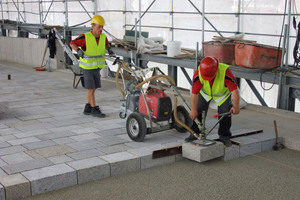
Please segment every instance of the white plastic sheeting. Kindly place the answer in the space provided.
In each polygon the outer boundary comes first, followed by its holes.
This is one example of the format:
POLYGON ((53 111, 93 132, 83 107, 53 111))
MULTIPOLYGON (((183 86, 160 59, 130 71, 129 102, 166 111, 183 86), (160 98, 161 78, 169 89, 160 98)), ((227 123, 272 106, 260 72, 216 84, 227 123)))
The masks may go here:
MULTIPOLYGON (((141 19, 142 30, 143 31, 149 32, 149 37, 161 37, 166 41, 174 40, 182 42, 182 47, 195 49, 197 41, 201 50, 202 36, 202 16, 198 13, 197 9, 202 12, 203 0, 111 0, 84 0, 80 1, 72 0, 66 1, 58 0, 50 1, 28 0, 18 1, 19 11, 27 11, 19 16, 15 4, 8 1, 3 0, 2 3, 3 10, 15 11, 13 12, 3 12, 3 18, 6 19, 23 21, 25 19, 27 23, 44 23, 48 25, 75 26, 83 23, 89 20, 95 10, 105 18, 106 24, 105 29, 118 38, 123 38, 126 29, 132 29, 135 19, 139 19, 139 9, 142 15, 148 8, 148 12, 141 19), (67 16, 63 13, 66 8, 69 11, 67 16), (42 2, 40 8, 38 2, 42 2), (40 18, 39 12, 43 13, 40 18), (170 13, 174 11, 173 15, 170 13)), ((280 35, 282 30, 282 25, 288 23, 287 15, 283 23, 283 15, 285 6, 290 0, 285 1, 281 0, 217 0, 205 0, 205 7, 206 17, 209 21, 218 31, 222 31, 222 36, 231 36, 236 32, 246 33, 244 39, 249 40, 254 40, 260 43, 275 46, 279 45, 279 37, 274 37, 262 35, 255 35, 251 33, 261 34, 280 35), (235 15, 239 9, 239 2, 242 15, 235 15), (238 27, 238 16, 240 17, 240 24, 238 27)), ((277 86, 268 91, 263 90, 257 83, 259 89, 268 105, 274 107, 277 99, 277 86)), ((242 82, 241 93, 246 101, 257 103, 256 97, 254 97, 252 93, 244 91, 250 91, 246 83, 242 82)), ((213 27, 206 21, 204 25, 205 29, 204 41, 209 41, 214 36, 218 36, 213 27)), ((295 41, 296 33, 291 24, 290 33, 289 63, 293 63, 292 51, 295 41)), ((296 15, 300 8, 300 0, 292 0, 292 6, 291 13, 296 15)), ((179 86, 189 88, 188 82, 184 79, 180 78, 178 81, 179 86)), ((166 66, 155 63, 149 63, 149 66, 155 66, 160 65, 164 72, 168 71, 166 66)), ((178 77, 184 77, 180 70, 178 70, 178 77)), ((193 70, 188 70, 189 75, 193 76, 193 70)), ((263 84, 266 88, 270 88, 270 84, 263 84)), ((90 26, 89 21, 83 25, 90 26)), ((300 20, 299 16, 297 17, 297 24, 300 20)), ((286 11, 288 13, 288 5, 286 11)), ((299 105, 298 101, 295 105, 299 105)))

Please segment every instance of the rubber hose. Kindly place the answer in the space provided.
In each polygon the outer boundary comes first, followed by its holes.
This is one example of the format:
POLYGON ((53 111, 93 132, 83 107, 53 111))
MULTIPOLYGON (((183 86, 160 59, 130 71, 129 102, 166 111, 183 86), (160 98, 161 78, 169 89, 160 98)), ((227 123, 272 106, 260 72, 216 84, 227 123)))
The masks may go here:
POLYGON ((199 135, 195 133, 192 129, 182 122, 180 120, 177 115, 177 98, 175 95, 174 100, 174 117, 176 122, 187 130, 192 134, 198 139, 200 139, 199 135))

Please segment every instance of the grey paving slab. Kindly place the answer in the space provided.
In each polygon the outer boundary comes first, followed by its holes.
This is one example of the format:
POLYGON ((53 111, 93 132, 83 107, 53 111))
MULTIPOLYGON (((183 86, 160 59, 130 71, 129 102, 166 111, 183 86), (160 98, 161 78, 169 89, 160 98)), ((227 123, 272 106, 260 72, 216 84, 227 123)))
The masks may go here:
POLYGON ((18 174, 11 175, 1 178, 0 182, 4 187, 5 188, 6 200, 13 200, 20 199, 31 196, 31 192, 30 183, 25 177, 18 173, 18 174))
POLYGON ((8 174, 13 174, 29 170, 36 169, 52 165, 54 164, 50 161, 44 158, 40 158, 42 159, 38 159, 21 162, 16 164, 6 165, 1 168, 8 174))
POLYGON ((117 153, 107 155, 98 157, 110 163, 111 171, 111 176, 115 176, 118 175, 135 171, 141 169, 140 158, 135 155, 132 154, 127 152, 121 152, 117 153))
POLYGON ((30 181, 31 185, 31 191, 32 195, 40 194, 43 193, 75 185, 77 184, 77 176, 76 171, 72 168, 65 164, 57 164, 59 165, 55 165, 38 169, 28 171, 20 173, 24 176, 30 181))
POLYGON ((14 164, 26 161, 33 160, 33 158, 27 154, 23 152, 19 152, 17 153, 11 154, 3 156, 0 158, 3 160, 7 163, 10 164, 14 164))
POLYGON ((224 150, 224 156, 223 156, 220 158, 224 161, 227 161, 239 158, 240 156, 240 147, 237 145, 233 145, 230 147, 226 147, 224 150))
POLYGON ((50 131, 46 129, 37 128, 29 131, 23 131, 20 133, 14 134, 14 136, 16 136, 18 138, 23 138, 33 136, 37 136, 50 133, 50 131))
POLYGON ((56 164, 65 163, 73 161, 73 159, 66 155, 58 155, 60 156, 56 156, 47 158, 49 160, 53 163, 56 164))
POLYGON ((259 153, 260 151, 261 153, 261 141, 251 138, 248 136, 242 136, 244 137, 233 138, 230 140, 238 142, 240 147, 239 152, 240 150, 240 157, 246 156, 259 153))
POLYGON ((94 157, 98 156, 105 155, 105 153, 99 150, 95 149, 90 149, 88 150, 78 151, 76 152, 67 154, 67 156, 68 156, 75 160, 80 160, 86 158, 94 157))
POLYGON ((82 141, 87 140, 96 139, 100 138, 100 136, 96 134, 92 133, 88 133, 88 134, 77 135, 75 136, 70 136, 70 138, 76 141, 82 141))
POLYGON ((7 176, 8 174, 1 169, 0 170, 0 178, 7 176))
POLYGON ((66 163, 77 171, 78 180, 78 184, 84 183, 101 179, 105 178, 110 177, 110 167, 109 163, 99 158, 96 157, 85 159, 82 160, 66 163))
POLYGON ((29 143, 41 141, 41 140, 35 137, 26 137, 26 138, 11 140, 7 141, 9 144, 14 145, 19 145, 29 143))
POLYGON ((5 197, 5 192, 4 188, 0 183, 0 199, 5 200, 6 200, 5 197))
POLYGON ((55 131, 55 129, 53 133, 53 131, 49 132, 51 133, 35 136, 41 140, 46 140, 55 139, 71 136, 75 135, 77 134, 67 130, 61 131, 55 131))
POLYGON ((38 149, 46 147, 53 146, 58 144, 60 143, 57 143, 54 141, 49 140, 45 141, 41 141, 39 140, 38 142, 34 142, 23 144, 21 145, 23 146, 27 149, 29 150, 38 149))
POLYGON ((97 148, 99 150, 102 152, 104 152, 106 154, 112 154, 114 153, 126 151, 131 149, 133 149, 125 144, 116 144, 118 145, 113 145, 105 146, 97 148))
POLYGON ((8 143, 3 141, 0 141, 0 148, 2 148, 12 146, 8 143))
POLYGON ((64 144, 63 145, 59 145, 46 147, 38 149, 32 150, 30 150, 26 151, 27 154, 33 157, 37 156, 39 157, 46 158, 55 156, 60 155, 62 155, 70 153, 77 151, 68 146, 64 144))
POLYGON ((69 143, 67 145, 74 149, 78 151, 80 151, 84 150, 97 148, 107 146, 107 145, 98 140, 86 140, 82 141, 69 143))
POLYGON ((261 152, 268 151, 272 150, 274 145, 275 145, 276 141, 276 139, 275 134, 265 133, 258 133, 260 134, 250 135, 249 136, 249 137, 255 139, 259 141, 261 141, 261 152))
POLYGON ((21 152, 26 150, 25 148, 19 145, 15 146, 14 146, 3 148, 0 149, 0 156, 11 154, 21 152))
POLYGON ((6 161, 5 163, 1 158, 0 161, 0 167, 3 166, 7 165, 6 161))

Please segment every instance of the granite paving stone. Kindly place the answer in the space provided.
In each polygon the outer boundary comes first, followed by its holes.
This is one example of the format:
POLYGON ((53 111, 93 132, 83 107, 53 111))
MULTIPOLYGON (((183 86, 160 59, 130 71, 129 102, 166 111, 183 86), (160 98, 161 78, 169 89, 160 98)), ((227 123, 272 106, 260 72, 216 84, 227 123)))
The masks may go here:
POLYGON ((88 133, 88 134, 77 135, 75 136, 70 136, 70 138, 76 141, 82 141, 87 140, 96 139, 100 138, 100 136, 96 134, 92 133, 88 133))
POLYGON ((68 146, 64 144, 65 145, 59 145, 47 147, 42 148, 33 150, 29 150, 25 152, 28 154, 33 156, 37 154, 43 157, 43 158, 54 157, 52 156, 63 155, 69 153, 71 153, 77 151, 68 146))
POLYGON ((23 138, 32 136, 36 136, 50 133, 50 131, 46 129, 45 129, 38 128, 33 130, 27 131, 23 131, 22 133, 14 134, 17 138, 23 138))
POLYGON ((38 169, 27 171, 20 173, 24 176, 30 181, 31 185, 31 191, 32 195, 35 195, 51 191, 56 190, 67 187, 72 186, 77 184, 77 175, 75 170, 69 166, 65 164, 57 164, 59 165, 55 165, 38 169))
POLYGON ((74 149, 78 150, 76 151, 80 151, 84 150, 97 148, 107 146, 107 145, 98 140, 94 140, 95 139, 91 140, 85 140, 77 142, 72 143, 68 143, 67 145, 74 149))
POLYGON ((1 178, 0 183, 4 186, 6 195, 6 200, 11 200, 20 199, 31 196, 31 192, 30 183, 25 177, 18 173, 18 174, 11 175, 1 178))
POLYGON ((98 156, 105 155, 105 153, 96 149, 91 149, 87 150, 79 151, 76 152, 67 154, 67 156, 68 156, 75 160, 78 160, 86 158, 94 157, 98 156))
POLYGON ((111 176, 115 176, 118 175, 135 171, 141 169, 140 160, 141 159, 137 156, 127 152, 118 152, 120 153, 116 153, 102 156, 98 157, 110 163, 111 171, 111 176))
MULTIPOLYGON (((5 200, 5 192, 4 188, 0 183, 0 199, 5 200)), ((0 175, 0 177, 1 177, 1 176, 0 175)))
POLYGON ((17 153, 11 154, 3 156, 0 158, 3 160, 7 163, 10 164, 14 164, 26 161, 33 160, 33 158, 27 154, 23 152, 19 152, 17 153))
POLYGON ((41 140, 46 140, 55 139, 71 136, 75 135, 77 134, 70 131, 67 130, 65 131, 49 132, 51 133, 35 136, 41 140))
POLYGON ((105 153, 106 154, 111 154, 119 152, 126 151, 131 149, 133 148, 128 146, 125 144, 116 144, 118 145, 113 145, 105 146, 97 148, 99 150, 105 153))
POLYGON ((12 146, 8 143, 3 141, 0 141, 0 148, 2 148, 12 146))
POLYGON ((15 164, 7 165, 2 167, 3 170, 8 174, 13 174, 29 170, 36 169, 43 167, 49 166, 54 164, 52 162, 46 159, 42 158, 42 159, 31 160, 22 162, 15 164))
POLYGON ((105 178, 110 177, 110 167, 109 163, 99 158, 95 157, 91 158, 70 162, 66 163, 73 168, 76 169, 78 178, 78 184, 84 183, 87 182, 94 181, 105 178))
POLYGON ((41 141, 41 140, 35 137, 26 137, 26 138, 11 140, 7 141, 9 144, 14 145, 19 145, 29 143, 41 141))
POLYGON ((39 140, 38 142, 34 142, 23 144, 21 145, 24 147, 29 150, 37 149, 56 145, 59 144, 55 142, 50 140, 45 141, 41 141, 39 140))
POLYGON ((53 163, 56 164, 64 163, 68 162, 73 161, 73 159, 66 155, 58 155, 60 156, 56 156, 47 158, 49 160, 53 163))
POLYGON ((15 146, 14 146, 3 148, 0 149, 0 156, 11 154, 24 151, 26 150, 25 148, 19 145, 15 146))
POLYGON ((0 178, 7 176, 8 174, 0 168, 0 178))

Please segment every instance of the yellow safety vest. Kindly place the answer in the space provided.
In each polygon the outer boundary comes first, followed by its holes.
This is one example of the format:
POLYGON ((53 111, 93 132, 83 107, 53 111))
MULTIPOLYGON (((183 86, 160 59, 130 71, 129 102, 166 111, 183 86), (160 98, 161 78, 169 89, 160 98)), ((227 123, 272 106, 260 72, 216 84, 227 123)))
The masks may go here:
POLYGON ((213 98, 219 107, 220 106, 225 102, 230 95, 231 94, 230 90, 226 87, 225 86, 225 79, 226 71, 228 68, 230 66, 222 63, 219 63, 219 65, 217 73, 214 79, 214 81, 211 88, 209 81, 203 79, 201 75, 200 68, 198 68, 199 74, 199 78, 202 85, 202 90, 201 88, 200 93, 207 102, 211 100, 213 98))
POLYGON ((106 45, 106 36, 103 32, 100 36, 99 41, 97 46, 97 44, 96 39, 92 33, 91 34, 91 31, 84 34, 85 35, 86 47, 86 51, 84 51, 85 56, 87 56, 86 58, 80 58, 79 66, 84 69, 90 70, 91 69, 105 68, 105 58, 88 58, 88 56, 93 56, 105 55, 106 45))

